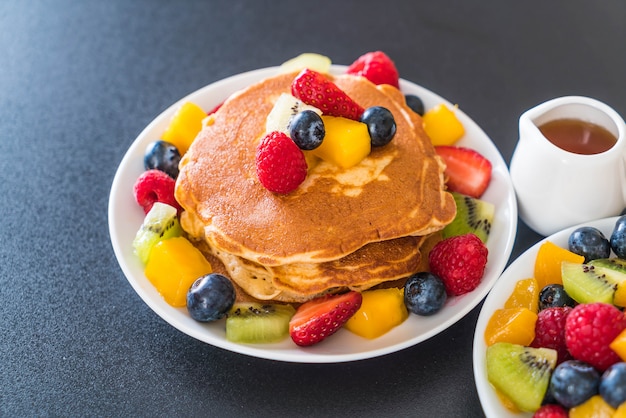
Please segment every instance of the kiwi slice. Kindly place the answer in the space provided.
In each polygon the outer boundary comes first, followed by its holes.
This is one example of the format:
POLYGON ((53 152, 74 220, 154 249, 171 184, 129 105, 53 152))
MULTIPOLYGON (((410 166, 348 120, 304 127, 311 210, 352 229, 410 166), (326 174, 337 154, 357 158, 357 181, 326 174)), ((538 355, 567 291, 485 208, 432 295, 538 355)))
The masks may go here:
POLYGON ((624 306, 624 299, 623 297, 626 286, 626 260, 618 258, 605 258, 593 260, 587 263, 596 267, 597 268, 599 267, 606 270, 611 270, 606 276, 607 280, 615 284, 615 292, 613 295, 613 304, 620 306, 624 306))
POLYGON ((579 303, 585 303, 602 302, 612 304, 617 284, 626 280, 626 273, 606 267, 589 263, 585 264, 573 263, 564 261, 561 265, 562 278, 564 289, 568 294, 572 298, 579 303))
POLYGON ((142 224, 133 241, 133 246, 135 254, 139 257, 142 263, 146 264, 148 260, 152 247, 158 242, 162 240, 182 235, 182 230, 177 215, 177 209, 167 204, 159 202, 155 202, 151 209, 146 215, 142 224))
POLYGON ((295 309, 291 305, 283 304, 243 303, 236 303, 229 312, 226 322, 226 338, 230 341, 240 343, 269 343, 281 341, 289 334, 289 322, 291 318, 295 313, 295 309))
POLYGON ((451 192, 456 203, 457 209, 457 213, 453 221, 445 227, 442 231, 444 238, 469 233, 473 233, 479 237, 483 242, 486 242, 490 233, 495 211, 495 205, 489 202, 461 194, 457 192, 451 192))
POLYGON ((505 395, 522 411, 533 412, 540 408, 549 385, 551 374, 557 364, 557 350, 546 348, 535 348, 502 342, 487 347, 486 355, 487 375, 489 382, 505 395))
POLYGON ((288 93, 282 93, 275 102, 274 106, 266 118, 266 132, 279 131, 283 132, 289 136, 290 134, 290 124, 293 117, 298 113, 304 110, 311 110, 321 115, 321 111, 313 106, 308 105, 288 93))
POLYGON ((626 261, 618 258, 604 258, 600 259, 590 260, 587 264, 601 267, 610 269, 624 274, 624 278, 626 281, 626 261))

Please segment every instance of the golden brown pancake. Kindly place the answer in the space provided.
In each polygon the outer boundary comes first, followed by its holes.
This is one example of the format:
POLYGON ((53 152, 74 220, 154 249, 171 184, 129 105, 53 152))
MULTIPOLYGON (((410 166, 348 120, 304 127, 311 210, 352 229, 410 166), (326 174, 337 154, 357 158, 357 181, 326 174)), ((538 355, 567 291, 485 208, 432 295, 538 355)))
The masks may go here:
POLYGON ((420 248, 423 237, 404 237, 393 240, 371 243, 348 255, 337 260, 320 263, 297 263, 280 266, 263 266, 246 259, 223 252, 213 248, 211 254, 221 261, 232 280, 248 293, 261 300, 269 300, 293 302, 302 302, 325 293, 349 290, 365 290, 383 282, 405 278, 411 272, 417 271, 422 260, 420 248))
POLYGON ((376 86, 362 77, 336 76, 334 82, 364 108, 375 105, 384 106, 393 113, 397 126, 396 136, 388 145, 376 149, 358 165, 347 170, 323 161, 311 169, 307 179, 296 191, 284 196, 267 191, 258 181, 255 169, 255 153, 257 144, 264 133, 266 117, 280 93, 288 92, 295 74, 283 74, 265 80, 246 89, 227 100, 216 114, 214 122, 200 133, 183 159, 176 190, 177 199, 193 219, 186 223, 195 225, 192 235, 203 236, 212 247, 266 266, 276 266, 295 263, 319 263, 344 257, 369 243, 404 237, 409 235, 420 236, 439 230, 453 219, 456 209, 453 198, 444 189, 443 173, 444 167, 423 130, 421 118, 405 106, 402 92, 390 86, 376 86))
POLYGON ((456 211, 454 200, 444 189, 444 166, 423 130, 421 118, 407 107, 400 91, 388 85, 376 86, 360 76, 334 76, 334 82, 362 107, 383 106, 391 111, 397 124, 396 135, 388 145, 375 149, 361 162, 348 170, 322 160, 310 167, 306 180, 297 190, 287 195, 274 194, 263 187, 257 178, 255 164, 256 147, 264 134, 266 118, 281 93, 290 92, 290 85, 296 74, 280 74, 248 87, 229 98, 198 136, 182 160, 176 188, 176 197, 185 210, 181 217, 182 227, 193 237, 205 241, 211 254, 221 261, 226 272, 239 287, 255 299, 294 302, 305 301, 321 294, 349 289, 364 290, 388 281, 401 281, 425 264, 420 249, 426 237, 440 230, 454 218, 456 211))

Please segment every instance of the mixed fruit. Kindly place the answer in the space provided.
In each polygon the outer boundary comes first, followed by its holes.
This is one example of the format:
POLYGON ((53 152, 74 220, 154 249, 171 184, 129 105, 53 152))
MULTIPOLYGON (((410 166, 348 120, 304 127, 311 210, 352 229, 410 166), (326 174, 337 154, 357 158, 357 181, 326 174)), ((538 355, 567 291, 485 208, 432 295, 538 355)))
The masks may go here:
MULTIPOLYGON (((227 340, 242 343, 272 343, 290 337, 298 346, 308 346, 322 341, 342 328, 368 339, 377 338, 406 320, 410 313, 423 316, 435 314, 443 308, 448 297, 462 295, 475 289, 482 279, 488 256, 486 245, 495 211, 494 204, 480 199, 491 179, 491 163, 478 152, 455 145, 465 132, 462 124, 444 104, 425 112, 422 100, 414 95, 406 95, 407 106, 424 118, 425 129, 436 138, 436 150, 446 163, 447 184, 457 203, 457 217, 443 231, 443 238, 429 253, 429 271, 413 274, 402 288, 384 288, 320 297, 302 304, 260 303, 236 302, 236 290, 228 278, 214 271, 202 252, 194 246, 181 228, 178 217, 182 209, 173 195, 180 160, 203 125, 212 123, 212 113, 219 111, 219 106, 207 113, 193 103, 184 103, 173 116, 162 138, 148 145, 144 159, 145 170, 136 181, 134 188, 135 199, 146 215, 133 243, 135 252, 145 267, 145 275, 169 305, 187 309, 193 319, 203 322, 224 321, 227 340)), ((346 168, 357 164, 371 152, 372 147, 382 147, 394 139, 396 127, 391 111, 382 107, 362 108, 342 91, 325 75, 330 66, 329 58, 313 54, 304 54, 283 64, 283 71, 296 71, 305 66, 293 81, 291 94, 285 93, 277 101, 266 120, 265 134, 258 145, 255 162, 258 179, 263 186, 274 193, 285 194, 293 192, 306 177, 309 165, 318 158, 346 168)), ((399 87, 399 77, 394 62, 378 50, 361 56, 347 69, 347 73, 364 77, 377 84, 384 83, 399 87)))
POLYGON ((513 412, 532 412, 534 417, 626 417, 626 296, 626 215, 617 219, 611 236, 607 238, 598 228, 586 226, 575 229, 568 238, 567 249, 546 240, 539 248, 535 261, 533 277, 519 280, 502 308, 494 311, 485 328, 484 339, 487 346, 486 359, 487 377, 505 406, 513 412))

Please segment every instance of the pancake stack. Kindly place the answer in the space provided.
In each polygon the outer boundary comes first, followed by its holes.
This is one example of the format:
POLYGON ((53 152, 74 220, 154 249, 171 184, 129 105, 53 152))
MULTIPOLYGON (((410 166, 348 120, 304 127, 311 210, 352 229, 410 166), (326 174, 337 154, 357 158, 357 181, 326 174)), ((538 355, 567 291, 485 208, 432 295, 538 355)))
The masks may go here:
POLYGON ((228 275, 241 290, 254 299, 288 302, 303 302, 324 294, 348 289, 363 290, 387 283, 399 284, 409 275, 424 268, 424 250, 442 228, 453 220, 457 210, 453 197, 445 191, 444 166, 423 129, 421 117, 406 106, 403 93, 389 85, 375 85, 364 78, 350 75, 330 76, 335 84, 362 107, 383 106, 391 111, 397 124, 396 134, 389 144, 376 148, 356 166, 346 169, 322 160, 310 161, 307 179, 293 192, 286 195, 275 194, 265 189, 258 180, 255 167, 255 149, 265 133, 265 121, 281 93, 289 93, 291 83, 297 74, 276 74, 231 96, 211 118, 182 159, 176 187, 176 197, 184 209, 181 219, 182 226, 191 237, 201 241, 211 254, 222 262, 228 275))

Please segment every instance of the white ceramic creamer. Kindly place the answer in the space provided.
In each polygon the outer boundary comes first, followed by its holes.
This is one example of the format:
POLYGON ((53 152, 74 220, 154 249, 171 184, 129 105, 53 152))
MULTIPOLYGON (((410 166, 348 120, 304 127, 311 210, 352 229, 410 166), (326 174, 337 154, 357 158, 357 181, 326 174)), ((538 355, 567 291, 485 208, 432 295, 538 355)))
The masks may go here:
POLYGON ((520 217, 528 226, 540 234, 547 236, 565 228, 592 220, 617 215, 626 207, 626 127, 623 118, 609 106, 592 98, 576 96, 567 96, 548 101, 528 110, 519 117, 519 138, 510 165, 510 173, 517 197, 520 217), (614 135, 618 141, 609 149, 600 153, 587 155, 568 152, 549 141, 540 131, 539 126, 558 119, 577 119, 601 126, 614 135))

